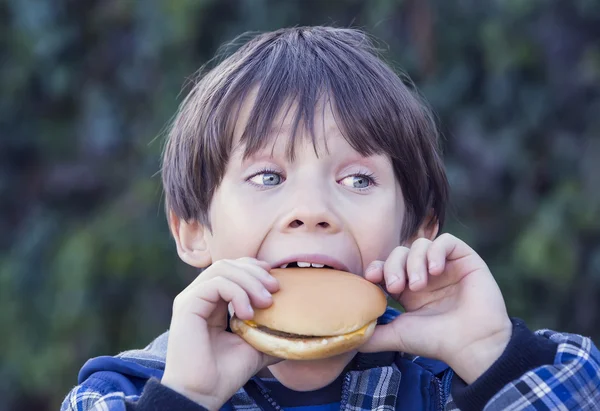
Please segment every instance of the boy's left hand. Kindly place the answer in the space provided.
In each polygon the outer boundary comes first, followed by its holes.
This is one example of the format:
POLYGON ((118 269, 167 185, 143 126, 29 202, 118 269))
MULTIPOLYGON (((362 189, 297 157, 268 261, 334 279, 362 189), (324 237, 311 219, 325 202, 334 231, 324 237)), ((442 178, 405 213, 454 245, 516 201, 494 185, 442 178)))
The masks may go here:
POLYGON ((377 327, 373 336, 360 350, 364 352, 385 351, 399 351, 441 360, 448 364, 469 385, 486 371, 503 352, 511 336, 512 327, 501 292, 488 267, 479 255, 464 242, 449 234, 443 234, 433 241, 422 238, 415 241, 410 248, 400 247, 395 248, 386 261, 376 261, 370 264, 365 273, 365 278, 384 287, 391 296, 401 304, 406 311, 389 324, 377 327))

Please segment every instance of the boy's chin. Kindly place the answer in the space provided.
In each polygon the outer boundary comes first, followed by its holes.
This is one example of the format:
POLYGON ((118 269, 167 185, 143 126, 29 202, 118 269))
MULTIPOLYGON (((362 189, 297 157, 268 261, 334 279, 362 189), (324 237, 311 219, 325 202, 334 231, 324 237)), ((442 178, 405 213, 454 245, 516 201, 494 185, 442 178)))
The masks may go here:
POLYGON ((286 360, 268 367, 268 374, 259 373, 260 377, 274 377, 283 385, 288 388, 295 391, 313 391, 325 387, 334 381, 344 370, 356 354, 356 351, 352 351, 325 359, 317 360, 286 360))

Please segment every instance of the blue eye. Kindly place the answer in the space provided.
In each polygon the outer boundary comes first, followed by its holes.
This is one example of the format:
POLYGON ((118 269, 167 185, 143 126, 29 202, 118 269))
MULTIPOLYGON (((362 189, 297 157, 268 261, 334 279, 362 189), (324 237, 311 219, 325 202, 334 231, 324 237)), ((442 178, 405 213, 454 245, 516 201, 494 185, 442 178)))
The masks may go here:
POLYGON ((371 177, 364 175, 352 175, 344 178, 340 181, 341 184, 352 188, 363 189, 369 188, 372 185, 374 185, 374 181, 371 177))
POLYGON ((253 183, 260 186, 277 186, 283 182, 283 177, 279 173, 273 172, 264 171, 254 175, 248 180, 253 183))

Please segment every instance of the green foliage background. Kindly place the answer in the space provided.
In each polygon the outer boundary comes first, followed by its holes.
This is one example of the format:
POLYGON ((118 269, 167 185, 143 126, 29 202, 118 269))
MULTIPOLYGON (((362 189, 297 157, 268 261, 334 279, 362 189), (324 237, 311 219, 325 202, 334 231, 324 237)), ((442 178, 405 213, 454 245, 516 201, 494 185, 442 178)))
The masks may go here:
POLYGON ((447 166, 453 190, 453 205, 446 229, 467 241, 486 259, 501 286, 512 315, 524 317, 533 328, 546 327, 600 337, 600 4, 593 0, 381 0, 377 1, 171 0, 0 0, 0 330, 0 409, 54 410, 76 380, 77 371, 86 359, 144 345, 168 327, 172 299, 196 274, 178 260, 164 220, 158 172, 163 130, 182 98, 180 92, 185 81, 216 52, 220 44, 247 30, 260 31, 295 25, 329 24, 362 27, 379 38, 388 58, 412 76, 438 114, 443 131, 447 166))

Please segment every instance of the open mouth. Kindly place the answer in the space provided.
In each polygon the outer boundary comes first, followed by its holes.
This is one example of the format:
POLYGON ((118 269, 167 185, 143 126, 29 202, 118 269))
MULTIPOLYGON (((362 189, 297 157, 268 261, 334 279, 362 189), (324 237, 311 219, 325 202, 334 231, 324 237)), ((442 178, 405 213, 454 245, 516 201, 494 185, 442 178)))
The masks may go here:
POLYGON ((344 263, 332 256, 321 254, 314 254, 307 253, 303 254, 291 255, 284 259, 281 259, 272 263, 272 268, 323 268, 337 270, 339 271, 352 272, 344 263))
POLYGON ((279 268, 307 268, 311 267, 312 268, 322 268, 333 269, 333 267, 323 264, 318 263, 304 262, 298 261, 296 262, 292 262, 281 265, 279 268))

